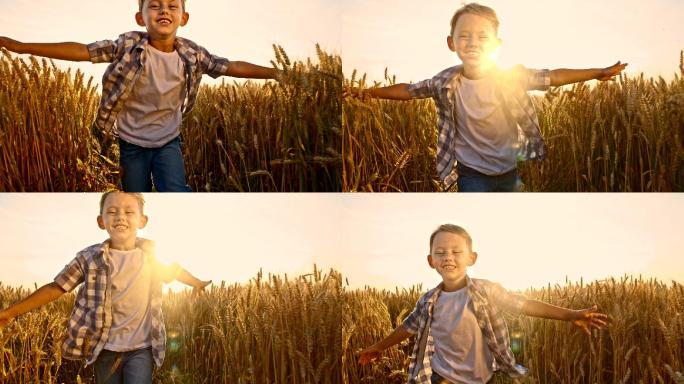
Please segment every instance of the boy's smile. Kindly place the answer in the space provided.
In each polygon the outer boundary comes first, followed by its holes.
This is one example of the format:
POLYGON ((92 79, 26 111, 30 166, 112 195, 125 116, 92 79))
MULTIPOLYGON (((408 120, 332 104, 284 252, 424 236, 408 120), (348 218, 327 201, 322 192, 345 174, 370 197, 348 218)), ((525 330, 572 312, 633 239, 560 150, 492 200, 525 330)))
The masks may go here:
POLYGON ((447 42, 450 50, 457 53, 458 57, 463 63, 465 72, 473 71, 478 73, 487 69, 492 66, 493 62, 491 57, 500 44, 500 40, 497 36, 495 28, 491 21, 484 17, 474 14, 467 13, 460 16, 454 28, 452 35, 447 37, 447 42))
POLYGON ((449 232, 439 232, 434 238, 430 255, 428 255, 428 263, 433 268, 441 275, 444 283, 444 291, 450 291, 459 289, 465 286, 465 278, 468 266, 473 265, 477 257, 476 253, 472 252, 465 237, 455 233, 449 232))
POLYGON ((182 0, 146 0, 143 5, 142 10, 136 14, 136 20, 139 25, 145 27, 150 35, 150 41, 175 39, 175 37, 178 27, 186 25, 189 15, 183 8, 182 0))
POLYGON ((114 249, 127 250, 134 249, 137 236, 137 230, 143 228, 147 222, 147 217, 141 212, 139 203, 135 196, 121 192, 117 192, 108 195, 103 207, 102 214, 98 216, 97 221, 100 228, 107 231, 111 240, 110 246, 114 249))

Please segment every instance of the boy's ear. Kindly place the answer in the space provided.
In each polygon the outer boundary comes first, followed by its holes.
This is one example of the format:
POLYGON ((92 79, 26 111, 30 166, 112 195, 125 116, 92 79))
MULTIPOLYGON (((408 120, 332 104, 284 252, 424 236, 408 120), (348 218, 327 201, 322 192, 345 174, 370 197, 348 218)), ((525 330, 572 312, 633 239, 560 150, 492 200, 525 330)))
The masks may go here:
POLYGON ((449 48, 452 52, 455 52, 456 50, 454 43, 453 38, 450 34, 448 37, 447 35, 447 44, 449 48))
POLYGON ((145 23, 141 12, 137 12, 135 16, 136 23, 140 26, 143 27, 145 26, 145 23))
POLYGON ((97 218, 98 227, 103 230, 105 230, 106 229, 104 223, 102 216, 103 215, 98 215, 97 218))
POLYGON ((433 264, 433 259, 431 255, 430 254, 427 256, 427 260, 430 267, 434 269, 435 268, 433 264))
POLYGON ((476 261, 478 256, 477 252, 471 252, 470 255, 470 261, 468 266, 473 266, 476 261))
POLYGON ((182 17, 181 19, 180 26, 184 26, 186 25, 188 21, 190 16, 189 13, 185 12, 184 12, 182 17))
POLYGON ((142 215, 140 221, 138 229, 143 229, 146 225, 148 221, 148 216, 146 215, 142 215))

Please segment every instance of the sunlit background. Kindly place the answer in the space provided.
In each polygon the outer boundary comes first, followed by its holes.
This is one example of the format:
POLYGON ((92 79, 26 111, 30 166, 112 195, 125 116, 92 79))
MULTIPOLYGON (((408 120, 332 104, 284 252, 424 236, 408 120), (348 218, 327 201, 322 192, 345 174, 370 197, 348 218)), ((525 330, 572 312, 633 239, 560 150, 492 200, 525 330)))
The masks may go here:
MULTIPOLYGON (((626 73, 633 75, 643 72, 648 76, 670 78, 678 72, 680 50, 684 49, 684 2, 679 0, 603 0, 599 1, 583 0, 482 0, 478 3, 490 6, 497 12, 500 23, 499 35, 503 41, 499 55, 499 65, 503 67, 521 64, 531 68, 587 68, 608 66, 619 60, 629 63, 626 73)), ((342 5, 342 52, 344 73, 348 75, 355 69, 367 73, 371 80, 382 80, 385 67, 401 82, 417 81, 431 77, 443 69, 459 63, 458 57, 447 48, 446 37, 450 31, 450 20, 453 14, 465 1, 432 0, 418 3, 411 0, 343 0, 342 5)))
MULTIPOLYGON (((232 0, 187 0, 186 8, 190 16, 188 24, 178 29, 178 36, 190 39, 203 46, 214 54, 234 60, 246 61, 265 66, 270 66, 269 61, 274 59, 272 44, 280 44, 292 59, 315 58, 315 43, 331 53, 339 53, 340 39, 339 2, 335 0, 303 0, 286 2, 275 0, 242 1, 232 0)), ((86 44, 95 41, 107 39, 116 39, 119 34, 133 30, 145 30, 136 24, 134 16, 138 9, 138 0, 87 0, 0 0, 0 35, 26 42, 51 42, 74 41, 86 44)), ((107 64, 97 64, 56 61, 57 65, 63 68, 79 68, 99 84, 107 64)), ((207 76, 202 80, 211 83, 216 82, 207 76)), ((234 78, 223 78, 230 82, 234 78)))
MULTIPOLYGON (((228 283, 243 283, 256 276, 258 272, 297 275, 312 273, 315 262, 326 271, 331 267, 340 268, 342 260, 336 250, 340 248, 337 226, 339 219, 334 202, 325 195, 287 194, 146 194, 146 213, 149 218, 148 226, 137 234, 156 241, 158 260, 166 263, 177 262, 200 279, 211 279, 216 283, 224 280, 228 283)), ((4 284, 29 286, 46 284, 83 248, 107 239, 107 233, 97 227, 96 218, 99 212, 99 194, 86 194, 0 194, 0 231, 3 245, 0 249, 0 281, 4 284)), ((171 288, 176 289, 184 287, 176 282, 171 288)))
MULTIPOLYGON (((310 273, 314 262, 322 269, 334 268, 342 272, 352 289, 367 286, 382 288, 407 287, 422 283, 425 290, 439 283, 440 277, 427 264, 429 234, 441 223, 452 223, 464 226, 471 234, 479 259, 470 271, 472 276, 497 281, 512 289, 543 286, 582 278, 586 281, 630 274, 684 283, 684 194, 550 194, 490 196, 441 194, 205 194, 183 195, 147 194, 149 223, 140 235, 157 241, 159 258, 165 262, 177 262, 200 278, 242 283, 255 276, 258 271, 294 275, 310 273)), ((0 194, 0 231, 3 241, 0 251, 0 281, 4 284, 30 286, 49 282, 80 249, 103 240, 107 235, 96 226, 99 194, 0 194)))

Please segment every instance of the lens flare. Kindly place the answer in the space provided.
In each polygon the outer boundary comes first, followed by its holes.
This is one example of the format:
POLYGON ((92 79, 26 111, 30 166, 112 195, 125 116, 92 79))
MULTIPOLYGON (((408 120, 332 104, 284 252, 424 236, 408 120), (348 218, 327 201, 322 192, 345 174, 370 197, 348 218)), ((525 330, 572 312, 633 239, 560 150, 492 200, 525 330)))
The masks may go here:
POLYGON ((176 330, 170 330, 167 334, 168 345, 168 349, 170 353, 177 353, 181 350, 180 332, 176 330))

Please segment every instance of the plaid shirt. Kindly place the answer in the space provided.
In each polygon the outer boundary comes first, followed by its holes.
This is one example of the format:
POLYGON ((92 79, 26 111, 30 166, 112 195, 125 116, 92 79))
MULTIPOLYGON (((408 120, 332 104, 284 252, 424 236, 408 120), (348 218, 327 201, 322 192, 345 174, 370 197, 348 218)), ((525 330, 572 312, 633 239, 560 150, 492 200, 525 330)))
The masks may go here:
MULTIPOLYGON (((54 279, 55 283, 68 293, 83 282, 77 294, 68 324, 66 338, 62 344, 63 356, 69 359, 77 359, 86 358, 86 365, 94 363, 107 341, 112 323, 112 301, 109 246, 109 239, 103 243, 90 246, 81 251, 77 255, 54 279)), ((154 242, 139 238, 135 245, 143 250, 147 261, 154 263, 150 293, 151 329, 150 335, 153 358, 158 367, 164 362, 166 335, 161 307, 162 293, 162 282, 173 281, 179 270, 178 265, 165 266, 157 262, 154 253, 154 242)))
MULTIPOLYGON (((517 66, 507 71, 496 70, 493 75, 498 77, 497 83, 501 84, 499 96, 504 107, 504 112, 508 120, 516 122, 519 127, 519 135, 518 160, 524 160, 536 159, 541 160, 545 157, 545 145, 540 132, 538 119, 532 102, 526 90, 547 90, 550 86, 550 70, 532 70, 517 66)), ((454 140, 456 133, 456 123, 455 108, 456 102, 455 87, 459 86, 464 66, 460 65, 444 70, 433 77, 414 84, 410 84, 408 90, 412 98, 433 98, 436 106, 438 117, 437 127, 439 132, 437 146, 436 162, 438 174, 448 189, 453 185, 457 177, 455 170, 456 161, 454 140)))
MULTIPOLYGON (((491 351, 498 369, 506 373, 511 377, 523 377, 527 372, 527 368, 516 364, 514 356, 510 348, 508 330, 500 309, 513 313, 520 313, 525 300, 524 296, 508 292, 500 285, 486 280, 466 278, 468 293, 473 304, 478 324, 482 331, 487 345, 491 351)), ((429 291, 419 299, 414 310, 403 322, 404 328, 409 332, 417 335, 409 367, 408 384, 429 384, 432 373, 431 360, 435 352, 435 344, 431 331, 433 308, 442 289, 441 285, 429 291)))
MULTIPOLYGON (((116 41, 105 40, 92 43, 87 46, 92 63, 111 62, 103 76, 102 84, 103 92, 96 118, 95 125, 100 129, 116 134, 114 127, 118 114, 123 107, 135 83, 142 72, 141 70, 146 60, 144 46, 149 42, 149 35, 145 32, 132 31, 120 35, 116 41)), ((181 108, 184 118, 194 106, 202 75, 207 74, 214 78, 225 75, 230 60, 212 55, 204 48, 189 40, 177 37, 174 46, 185 65, 186 97, 181 108)))

